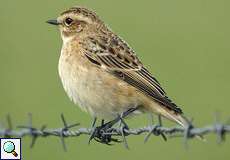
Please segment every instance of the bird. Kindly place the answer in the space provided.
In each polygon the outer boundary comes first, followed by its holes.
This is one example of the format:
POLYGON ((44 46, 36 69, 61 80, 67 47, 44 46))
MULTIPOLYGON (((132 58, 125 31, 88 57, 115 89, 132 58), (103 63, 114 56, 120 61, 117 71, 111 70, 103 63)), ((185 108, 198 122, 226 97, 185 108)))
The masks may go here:
POLYGON ((47 23, 58 26, 61 36, 63 42, 58 65, 58 70, 61 81, 66 92, 70 99, 84 111, 88 112, 94 119, 100 118, 111 121, 118 118, 116 117, 119 115, 125 114, 127 117, 143 113, 148 113, 162 116, 171 121, 176 123, 185 128, 189 126, 190 122, 184 115, 181 108, 170 99, 159 82, 139 59, 136 53, 122 38, 112 31, 98 15, 93 10, 79 6, 74 6, 64 11, 55 19, 48 20, 47 23))

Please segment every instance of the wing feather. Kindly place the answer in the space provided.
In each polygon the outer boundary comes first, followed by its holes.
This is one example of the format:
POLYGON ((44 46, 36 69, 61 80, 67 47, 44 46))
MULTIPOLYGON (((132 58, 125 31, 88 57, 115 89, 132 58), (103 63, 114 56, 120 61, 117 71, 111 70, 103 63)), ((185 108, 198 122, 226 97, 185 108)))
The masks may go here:
POLYGON ((119 37, 115 37, 105 42, 105 37, 102 39, 97 39, 90 37, 88 41, 86 41, 84 46, 91 46, 91 49, 87 48, 85 55, 90 61, 98 66, 105 67, 106 71, 110 73, 131 85, 136 88, 141 92, 145 94, 151 98, 155 101, 172 110, 178 113, 182 113, 182 110, 166 96, 166 94, 160 84, 142 64, 132 49, 123 41, 119 37))

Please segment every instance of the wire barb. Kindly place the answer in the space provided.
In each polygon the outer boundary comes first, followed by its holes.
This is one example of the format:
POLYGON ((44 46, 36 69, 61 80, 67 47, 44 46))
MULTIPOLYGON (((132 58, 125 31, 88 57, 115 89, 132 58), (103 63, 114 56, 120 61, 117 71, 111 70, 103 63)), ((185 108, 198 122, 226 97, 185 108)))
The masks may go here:
POLYGON ((65 133, 70 129, 76 126, 80 125, 80 123, 76 123, 74 124, 68 125, 66 120, 65 119, 63 112, 61 115, 61 119, 64 126, 63 129, 62 127, 59 133, 61 141, 63 148, 63 149, 66 153, 67 149, 67 148, 64 138, 66 137, 65 133))
POLYGON ((4 132, 3 137, 10 138, 10 136, 11 138, 10 133, 13 128, 13 126, 10 114, 8 114, 6 118, 7 122, 7 124, 8 128, 4 130, 4 132))
POLYGON ((220 113, 218 112, 216 112, 214 116, 215 120, 214 118, 215 126, 216 130, 215 131, 217 135, 217 143, 220 144, 225 140, 225 134, 224 125, 219 122, 220 120, 220 113))
POLYGON ((161 127, 162 127, 162 120, 160 115, 158 115, 158 125, 156 125, 154 126, 153 116, 154 115, 150 114, 150 125, 151 129, 150 131, 146 136, 144 140, 144 143, 146 143, 149 139, 152 134, 156 136, 157 136, 161 135, 164 141, 167 141, 167 138, 165 134, 158 129, 161 127))
POLYGON ((129 130, 129 128, 125 121, 124 122, 123 115, 121 115, 120 117, 119 115, 120 121, 120 131, 123 141, 124 146, 126 149, 130 149, 129 148, 126 138, 127 135, 125 131, 128 130, 129 130))

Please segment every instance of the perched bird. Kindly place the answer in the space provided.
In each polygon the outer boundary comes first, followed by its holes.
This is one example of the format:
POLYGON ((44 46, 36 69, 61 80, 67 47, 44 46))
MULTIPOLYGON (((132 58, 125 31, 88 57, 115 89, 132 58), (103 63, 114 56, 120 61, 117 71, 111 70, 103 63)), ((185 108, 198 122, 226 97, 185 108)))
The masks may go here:
POLYGON ((49 23, 59 27, 63 43, 58 68, 60 77, 65 90, 71 100, 79 106, 83 110, 89 113, 94 117, 98 117, 110 120, 115 118, 123 113, 127 113, 130 109, 135 108, 130 115, 134 115, 136 113, 154 113, 162 116, 185 127, 189 126, 189 121, 184 117, 181 109, 169 99, 160 84, 146 68, 138 58, 135 52, 130 48, 128 44, 117 35, 100 19, 96 13, 86 8, 76 6, 64 11, 57 19, 46 21, 49 23))

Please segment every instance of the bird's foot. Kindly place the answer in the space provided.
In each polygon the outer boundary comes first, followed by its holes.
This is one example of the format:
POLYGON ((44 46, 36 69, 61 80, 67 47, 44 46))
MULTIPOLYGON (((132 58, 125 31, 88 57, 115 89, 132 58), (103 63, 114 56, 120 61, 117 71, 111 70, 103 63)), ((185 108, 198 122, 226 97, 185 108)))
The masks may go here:
POLYGON ((92 130, 89 140, 89 144, 92 139, 93 139, 100 143, 107 144, 107 145, 111 145, 110 141, 111 142, 121 142, 117 139, 113 138, 112 137, 113 128, 112 128, 115 123, 116 125, 115 120, 110 121, 106 123, 105 124, 103 119, 101 125, 101 126, 96 127, 92 128, 92 130))
MULTIPOLYGON (((123 126, 123 130, 128 128, 127 124, 125 123, 123 119, 131 113, 138 109, 136 106, 136 108, 132 108, 123 113, 113 120, 106 123, 105 124, 103 119, 101 125, 101 126, 96 127, 92 126, 92 131, 89 140, 89 144, 92 139, 96 140, 96 141, 104 144, 111 145, 110 141, 111 142, 122 142, 112 137, 112 134, 115 129, 112 127, 120 121, 123 126)), ((93 124, 94 126, 95 124, 95 118, 93 124)), ((124 131, 123 134, 124 136, 124 131)))

